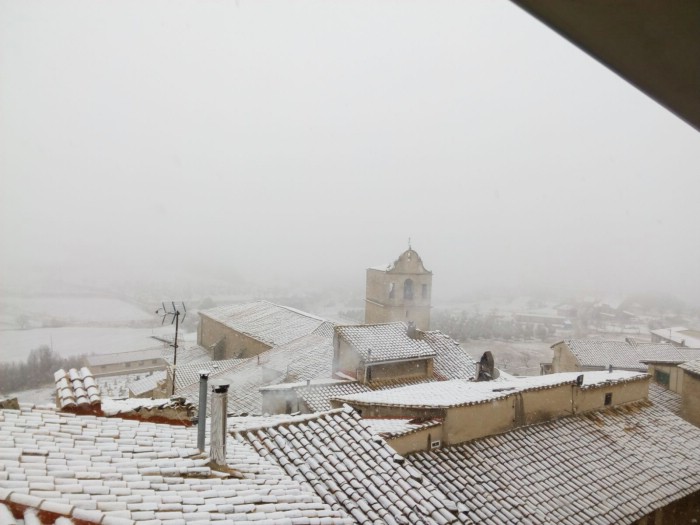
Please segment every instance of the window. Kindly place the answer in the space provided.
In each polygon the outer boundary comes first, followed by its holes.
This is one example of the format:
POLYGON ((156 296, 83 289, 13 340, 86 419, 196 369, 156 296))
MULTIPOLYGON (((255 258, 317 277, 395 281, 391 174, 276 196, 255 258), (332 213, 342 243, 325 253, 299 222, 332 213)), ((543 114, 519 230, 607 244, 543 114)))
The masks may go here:
POLYGON ((152 364, 157 364, 158 362, 158 360, 156 359, 152 359, 152 364))
POLYGON ((422 284, 422 298, 424 299, 428 298, 428 285, 426 284, 422 284))
POLYGON ((145 363, 144 361, 139 361, 139 366, 143 366, 145 363))
POLYGON ((654 378, 656 382, 665 386, 668 387, 670 383, 670 374, 657 369, 655 369, 654 376, 654 378))
POLYGON ((126 368, 130 368, 132 363, 130 362, 126 362, 125 365, 126 368))
POLYGON ((391 299, 395 297, 395 285, 393 282, 389 284, 389 298, 391 299))
POLYGON ((612 393, 606 393, 605 396, 604 404, 607 406, 611 405, 612 403, 612 393))
POLYGON ((406 279, 404 283, 404 299, 413 299, 413 281, 410 279, 406 279))

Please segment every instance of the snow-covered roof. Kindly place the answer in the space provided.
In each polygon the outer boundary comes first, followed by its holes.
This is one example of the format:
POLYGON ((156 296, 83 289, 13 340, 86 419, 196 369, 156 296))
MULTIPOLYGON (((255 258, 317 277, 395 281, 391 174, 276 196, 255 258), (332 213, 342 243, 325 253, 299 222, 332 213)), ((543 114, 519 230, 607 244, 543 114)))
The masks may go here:
POLYGON ((679 355, 678 348, 666 343, 632 343, 625 341, 615 341, 592 339, 571 339, 562 341, 571 351, 581 366, 586 367, 607 368, 610 364, 616 369, 647 371, 647 366, 641 362, 642 360, 671 359, 679 355))
POLYGON ((134 351, 97 355, 91 355, 87 357, 87 361, 90 366, 100 366, 104 365, 129 363, 154 360, 155 359, 159 360, 163 358, 163 345, 158 345, 160 346, 134 351))
POLYGON ((423 333, 416 329, 416 337, 409 337, 407 330, 407 324, 402 322, 367 325, 336 326, 335 330, 338 337, 342 338, 354 348, 365 362, 379 362, 414 359, 433 357, 436 352, 423 338, 423 333))
POLYGON ((689 361, 678 366, 685 371, 694 375, 700 376, 700 359, 695 359, 697 360, 689 361))
POLYGON ((79 520, 106 525, 152 524, 171 525, 212 522, 233 523, 256 521, 261 524, 284 523, 314 523, 349 524, 353 522, 343 511, 326 503, 305 483, 293 479, 276 464, 260 456, 248 444, 227 438, 227 465, 241 474, 241 479, 208 467, 208 457, 197 450, 197 429, 113 418, 83 417, 24 406, 21 410, 0 410, 0 503, 10 503, 37 508, 79 520))
POLYGON ((292 308, 275 304, 264 300, 250 303, 223 306, 199 312, 201 316, 215 320, 232 329, 271 346, 282 345, 320 329, 327 321, 320 317, 292 308))
POLYGON ((60 369, 54 373, 55 386, 57 399, 61 409, 77 408, 84 408, 97 405, 101 402, 100 390, 88 367, 83 367, 79 370, 72 368, 67 371, 60 369))
POLYGON ((589 525, 633 524, 653 511, 700 490, 700 429, 648 401, 634 403, 523 427, 504 433, 445 448, 408 455, 408 461, 428 479, 441 488, 474 522, 501 525, 519 523, 589 525))
POLYGON ((427 331, 422 333, 423 341, 427 343, 435 352, 435 356, 433 362, 433 371, 436 379, 466 379, 475 378, 476 374, 476 363, 472 357, 461 347, 459 343, 440 331, 427 331))
POLYGON ((663 328, 650 331, 651 334, 670 341, 677 344, 682 344, 687 347, 700 348, 700 331, 689 329, 685 327, 678 326, 676 327, 663 328))
POLYGON ((381 390, 337 397, 337 401, 353 404, 391 406, 411 408, 448 408, 482 403, 507 397, 515 393, 556 387, 557 386, 575 383, 579 375, 584 375, 583 389, 636 380, 646 380, 648 375, 627 371, 597 372, 564 373, 518 378, 504 382, 477 382, 462 380, 455 380, 425 383, 386 390, 381 390))
MULTIPOLYGON (((196 363, 207 362, 211 360, 210 354, 205 348, 195 344, 178 344, 177 361, 177 366, 192 363, 196 363)), ((173 364, 174 360, 174 351, 172 347, 167 347, 162 350, 162 358, 170 364, 173 364)))
POLYGON ((405 467, 403 460, 380 438, 375 438, 358 414, 349 409, 341 409, 253 430, 236 432, 237 439, 250 445, 261 454, 280 465, 293 480, 307 484, 333 508, 342 509, 358 523, 413 524, 447 524, 460 522, 456 509, 438 489, 414 469, 405 467))
MULTIPOLYGON (((230 414, 260 414, 262 410, 262 395, 259 389, 264 386, 320 378, 330 378, 332 373, 333 345, 330 338, 312 334, 268 350, 226 371, 214 373, 209 376, 209 382, 229 383, 228 409, 230 414)), ((186 397, 194 403, 198 402, 198 384, 193 384, 175 393, 186 397)))
POLYGON ((662 406, 676 415, 680 416, 681 412, 682 396, 678 393, 664 387, 654 381, 649 381, 649 399, 657 405, 662 406))
MULTIPOLYGON (((178 360, 175 376, 176 388, 176 393, 200 381, 200 371, 209 371, 211 376, 228 371, 246 362, 246 359, 240 359, 232 359, 213 361, 212 360, 191 362, 181 365, 178 360)), ((169 371, 172 373, 172 364, 169 371)))
POLYGON ((141 379, 134 381, 128 382, 128 388, 131 394, 131 395, 138 396, 153 391, 161 381, 165 380, 167 375, 165 371, 155 371, 147 375, 144 375, 141 379))
POLYGON ((414 433, 420 430, 437 426, 442 424, 443 419, 433 418, 422 420, 394 418, 389 419, 369 418, 364 418, 363 421, 373 432, 385 438, 394 438, 414 433))

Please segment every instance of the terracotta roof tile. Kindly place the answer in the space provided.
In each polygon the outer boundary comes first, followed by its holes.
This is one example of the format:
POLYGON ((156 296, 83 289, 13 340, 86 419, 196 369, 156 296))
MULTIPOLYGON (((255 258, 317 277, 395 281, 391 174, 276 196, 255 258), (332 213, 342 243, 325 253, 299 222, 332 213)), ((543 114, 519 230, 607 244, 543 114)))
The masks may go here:
POLYGON ((30 504, 70 518, 103 523, 146 523, 152 520, 172 520, 173 525, 185 519, 210 521, 229 520, 233 522, 273 520, 277 523, 292 522, 302 516, 318 523, 342 524, 353 522, 342 510, 332 508, 306 485, 290 478, 280 466, 261 457, 248 445, 229 438, 227 449, 227 463, 243 475, 239 479, 210 469, 207 457, 200 455, 196 447, 197 429, 92 416, 84 417, 23 406, 22 410, 0 410, 0 503, 30 504))
POLYGON ((279 305, 266 301, 258 301, 256 302, 219 307, 199 312, 201 315, 217 321, 235 330, 271 346, 276 346, 287 343, 301 337, 312 333, 326 323, 325 319, 288 307, 279 305))
POLYGON ((434 357, 436 352, 423 338, 421 331, 416 331, 417 337, 412 338, 407 335, 407 324, 400 322, 395 323, 367 325, 335 326, 336 335, 348 342, 360 355, 365 362, 376 362, 434 357))
POLYGON ((360 523, 414 524, 469 523, 436 487, 416 471, 403 465, 403 460, 396 461, 396 454, 383 440, 375 438, 358 415, 352 410, 342 409, 311 416, 304 416, 261 428, 236 431, 237 440, 250 444, 255 450, 276 462, 295 480, 307 484, 334 509, 343 510, 360 523))
POLYGON ((613 408, 524 427, 505 433, 442 449, 412 454, 408 459, 411 465, 440 488, 476 522, 498 525, 521 523, 585 525, 593 523, 603 525, 635 522, 651 512, 698 490, 700 483, 700 430, 647 400, 613 408))

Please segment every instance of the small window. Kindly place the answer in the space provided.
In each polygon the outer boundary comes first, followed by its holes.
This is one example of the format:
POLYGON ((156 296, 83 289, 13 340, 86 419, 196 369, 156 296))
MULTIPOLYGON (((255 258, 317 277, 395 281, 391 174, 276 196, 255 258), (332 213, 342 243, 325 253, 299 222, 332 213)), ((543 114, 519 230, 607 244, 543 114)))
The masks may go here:
POLYGON ((428 285, 426 284, 422 284, 422 291, 421 291, 423 300, 428 298, 428 285))
POLYGON ((157 364, 158 362, 158 360, 156 359, 152 359, 152 364, 157 364))
POLYGON ((656 369, 654 373, 654 377, 656 382, 665 386, 668 387, 670 383, 670 374, 657 369, 656 369))
POLYGON ((604 402, 605 406, 608 406, 612 404, 612 393, 606 393, 604 402))
POLYGON ((410 279, 406 279, 404 283, 404 299, 413 299, 413 281, 410 279))
POLYGON ((389 284, 389 297, 390 299, 395 297, 395 285, 393 282, 389 284))
POLYGON ((130 362, 126 362, 125 364, 126 368, 130 368, 132 363, 130 362))
POLYGON ((141 366, 142 366, 146 363, 143 361, 141 361, 138 363, 140 367, 141 366))

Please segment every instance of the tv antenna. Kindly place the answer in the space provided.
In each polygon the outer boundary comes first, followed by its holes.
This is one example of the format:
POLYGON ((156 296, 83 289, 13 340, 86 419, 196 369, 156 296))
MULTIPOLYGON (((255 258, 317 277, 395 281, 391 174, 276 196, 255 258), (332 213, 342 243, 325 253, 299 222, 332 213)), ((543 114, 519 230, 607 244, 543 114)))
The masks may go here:
POLYGON ((171 319, 171 325, 175 323, 175 335, 173 344, 171 345, 174 349, 173 372, 171 395, 175 395, 176 375, 178 340, 178 335, 180 318, 181 314, 183 322, 186 316, 186 308, 184 302, 180 303, 182 307, 182 314, 174 302, 171 302, 172 308, 166 306, 163 301, 162 307, 157 309, 155 313, 162 315, 162 326, 169 316, 171 319))

